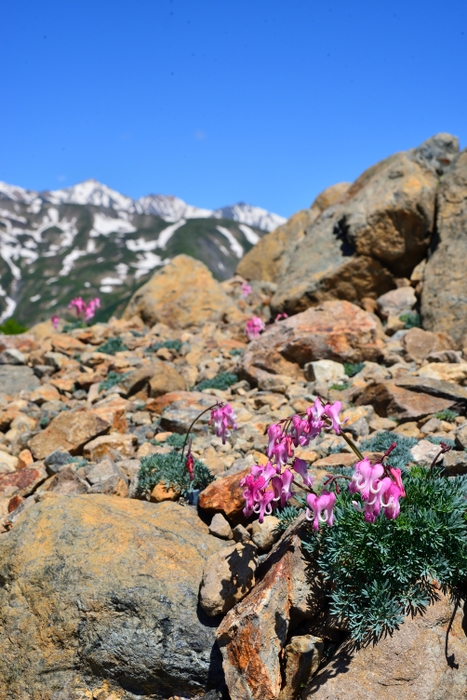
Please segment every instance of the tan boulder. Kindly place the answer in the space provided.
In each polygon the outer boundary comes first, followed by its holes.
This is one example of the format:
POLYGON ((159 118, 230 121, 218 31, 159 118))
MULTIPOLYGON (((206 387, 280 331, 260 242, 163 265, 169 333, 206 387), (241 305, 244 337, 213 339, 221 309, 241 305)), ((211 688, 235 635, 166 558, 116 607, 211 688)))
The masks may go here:
POLYGON ((0 590, 0 607, 3 612, 0 633, 0 697, 22 698, 125 698, 130 687, 132 695, 162 697, 203 695, 209 687, 217 687, 221 681, 220 658, 215 646, 215 628, 199 615, 197 603, 199 585, 206 560, 224 544, 211 536, 194 509, 171 503, 154 504, 111 496, 91 495, 63 496, 45 495, 19 517, 10 533, 0 538, 0 566, 4 583, 0 590), (100 691, 104 680, 108 692, 100 691))
POLYGON ((380 338, 382 332, 380 322, 372 315, 347 301, 328 301, 269 327, 258 339, 251 342, 247 347, 242 358, 242 371, 250 381, 258 382, 267 374, 280 374, 302 379, 304 365, 315 360, 327 359, 342 363, 347 362, 355 363, 364 360, 377 361, 382 355, 383 342, 380 338))
POLYGON ((68 451, 74 455, 82 453, 84 445, 96 437, 108 431, 110 424, 95 414, 85 410, 63 411, 54 418, 46 429, 33 437, 29 442, 28 446, 35 459, 43 459, 55 450, 61 448, 68 451))
POLYGON ((233 608, 235 604, 244 598, 254 585, 255 581, 255 572, 258 566, 256 546, 251 543, 243 544, 240 542, 227 546, 212 555, 207 561, 204 569, 200 587, 200 606, 210 617, 224 614, 233 608))
POLYGON ((448 134, 439 134, 412 150, 391 156, 365 171, 334 206, 328 208, 310 225, 290 256, 272 301, 273 311, 299 312, 325 299, 336 298, 358 301, 365 297, 378 297, 396 286, 394 277, 408 277, 413 269, 425 256, 434 226, 435 203, 439 174, 458 151, 458 140, 448 134))
POLYGON ((463 611, 460 607, 454 612, 448 598, 440 593, 440 600, 427 608, 426 614, 406 618, 403 624, 390 635, 385 636, 375 645, 370 644, 357 651, 352 651, 348 643, 344 644, 331 661, 313 679, 301 696, 302 700, 421 700, 464 700, 466 696, 467 680, 467 639, 463 622, 463 611))
POLYGON ((166 362, 159 362, 154 368, 154 372, 149 382, 149 395, 152 399, 174 391, 185 391, 187 388, 185 380, 181 374, 177 370, 174 366, 166 362))
POLYGON ((467 316, 465 312, 465 301, 467 297, 467 278, 465 272, 465 262, 467 258, 467 238, 465 234, 467 226, 467 149, 461 152, 453 165, 440 182, 437 199, 437 232, 439 240, 435 250, 428 260, 423 275, 424 279, 421 297, 421 306, 422 324, 428 331, 448 333, 459 345, 467 333, 467 316))
POLYGON ((260 239, 258 243, 243 257, 237 268, 237 273, 248 280, 261 280, 273 282, 278 282, 282 277, 293 249, 302 238, 307 230, 323 211, 340 199, 350 187, 350 183, 339 183, 326 189, 319 194, 309 209, 301 210, 290 217, 287 222, 260 239))
POLYGON ((127 319, 138 315, 147 325, 152 326, 158 322, 165 323, 168 327, 181 329, 202 325, 207 322, 215 322, 226 321, 233 322, 242 320, 243 315, 203 263, 186 255, 178 255, 167 265, 157 271, 149 281, 134 294, 125 310, 123 318, 127 319))

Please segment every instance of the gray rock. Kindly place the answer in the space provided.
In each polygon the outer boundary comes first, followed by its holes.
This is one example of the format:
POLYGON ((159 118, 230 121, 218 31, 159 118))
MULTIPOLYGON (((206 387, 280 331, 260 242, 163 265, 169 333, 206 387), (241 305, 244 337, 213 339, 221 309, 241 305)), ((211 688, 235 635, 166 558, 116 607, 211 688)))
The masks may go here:
POLYGON ((71 454, 67 451, 60 448, 55 450, 44 459, 44 464, 47 470, 50 475, 55 474, 68 465, 71 459, 71 454))
POLYGON ((15 348, 7 348, 2 352, 0 354, 0 364, 22 365, 26 364, 26 358, 24 354, 19 350, 15 348))
POLYGON ((40 382, 31 368, 27 366, 9 365, 0 365, 0 393, 8 395, 17 395, 21 390, 31 391, 39 386, 40 382))

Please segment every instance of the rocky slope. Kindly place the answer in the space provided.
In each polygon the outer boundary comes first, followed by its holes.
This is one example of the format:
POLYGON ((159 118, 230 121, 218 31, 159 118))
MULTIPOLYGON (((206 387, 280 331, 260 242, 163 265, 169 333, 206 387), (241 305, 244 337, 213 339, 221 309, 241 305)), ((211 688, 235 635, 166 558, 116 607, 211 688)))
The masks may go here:
MULTIPOLYGON (((169 263, 131 300, 123 319, 62 333, 47 322, 20 336, 0 336, 0 514, 3 533, 0 537, 0 698, 111 699, 189 697, 211 691, 210 698, 228 690, 232 700, 295 699, 303 689, 303 697, 462 700, 467 682, 467 639, 464 613, 442 596, 424 617, 409 618, 393 636, 354 655, 341 641, 346 638, 320 618, 321 600, 312 590, 300 546, 300 519, 279 540, 273 515, 262 525, 244 520, 241 480, 255 461, 264 459, 266 426, 307 408, 317 395, 342 402, 347 432, 359 442, 384 430, 418 440, 411 450, 412 464, 430 463, 442 439, 455 447, 443 457, 447 475, 467 474, 467 354, 446 331, 398 328, 395 320, 418 304, 419 282, 408 283, 379 297, 372 313, 344 300, 330 300, 269 326, 259 338, 248 343, 244 331, 245 319, 259 313, 270 319, 271 283, 253 282, 253 292, 244 300, 239 276, 219 284, 199 262, 182 255, 169 263), (193 437, 193 455, 207 465, 216 479, 200 492, 198 509, 188 504, 179 491, 159 483, 145 493, 138 488, 138 474, 145 455, 171 453, 175 434, 184 434, 195 416, 217 400, 230 401, 239 425, 223 445, 203 419, 193 437), (220 376, 236 374, 229 389, 203 388, 203 382, 220 376), (446 634, 455 665, 446 666, 446 634), (338 651, 329 664, 325 652, 331 644, 338 651)), ((325 435, 301 451, 318 483, 333 467, 353 465, 355 459, 340 436, 325 435)))
POLYGON ((13 315, 27 327, 56 313, 60 315, 72 297, 82 294, 101 297, 104 317, 124 306, 135 289, 148 280, 151 273, 178 254, 185 253, 203 261, 218 279, 225 279, 231 276, 239 259, 267 232, 283 222, 284 218, 260 208, 241 203, 215 210, 199 209, 175 197, 150 194, 135 201, 93 180, 89 180, 73 187, 55 191, 40 193, 0 183, 0 321, 13 315))

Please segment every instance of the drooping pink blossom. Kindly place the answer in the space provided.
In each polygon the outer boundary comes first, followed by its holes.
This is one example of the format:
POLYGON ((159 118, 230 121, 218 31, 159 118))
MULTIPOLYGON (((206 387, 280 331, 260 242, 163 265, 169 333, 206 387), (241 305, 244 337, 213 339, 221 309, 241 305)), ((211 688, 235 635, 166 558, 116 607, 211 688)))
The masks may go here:
POLYGON ((58 315, 54 314, 51 318, 51 322, 53 326, 54 329, 57 329, 59 325, 60 321, 58 315))
POLYGON ((252 293, 252 287, 248 283, 244 281, 242 284, 241 288, 242 290, 242 295, 245 299, 246 298, 252 293))
POLYGON ((226 403, 215 407, 211 412, 209 423, 213 422, 216 435, 222 438, 222 443, 225 444, 226 439, 230 434, 230 429, 236 430, 238 427, 235 414, 230 404, 226 403))
POLYGON ((338 434, 340 433, 340 427, 343 422, 340 418, 339 413, 342 408, 342 404, 340 401, 336 401, 336 402, 332 404, 328 404, 324 407, 323 414, 331 420, 331 426, 334 431, 338 434))
POLYGON ((324 489, 320 497, 313 493, 307 495, 306 499, 308 507, 305 516, 307 520, 313 520, 313 528, 316 532, 319 528, 319 522, 325 523, 329 526, 332 527, 334 520, 334 515, 333 510, 336 498, 336 494, 333 492, 329 492, 324 489))
POLYGON ((253 511, 259 515, 258 521, 263 524, 265 515, 270 515, 272 512, 272 502, 274 498, 274 490, 267 490, 258 492, 259 497, 254 506, 253 511))
POLYGON ((277 501, 280 500, 280 504, 283 509, 287 502, 292 497, 291 486, 294 479, 293 473, 289 469, 285 469, 282 474, 274 476, 271 480, 272 487, 275 495, 273 500, 277 501))
POLYGON ((302 479, 303 483, 310 488, 312 488, 313 481, 311 475, 308 473, 306 461, 296 457, 291 465, 293 470, 299 474, 302 479))
POLYGON ((281 426, 277 424, 271 424, 268 429, 267 434, 268 432, 268 444, 267 453, 269 458, 272 458, 273 454, 273 450, 278 441, 282 438, 283 434, 281 426))
POLYGON ((188 452, 185 465, 189 475, 190 481, 194 481, 194 458, 191 452, 188 452))
POLYGON ((245 331, 247 336, 249 340, 252 340, 258 338, 261 332, 265 331, 265 325, 263 321, 260 317, 253 317, 247 320, 245 331))
POLYGON ((286 313, 280 313, 278 314, 277 314, 274 320, 274 323, 276 323, 284 319, 288 318, 288 314, 286 313))
POLYGON ((76 297, 71 300, 68 306, 70 309, 74 308, 76 313, 77 317, 82 319, 87 322, 91 320, 95 316, 96 309, 100 308, 100 298, 95 298, 86 303, 81 297, 76 297))

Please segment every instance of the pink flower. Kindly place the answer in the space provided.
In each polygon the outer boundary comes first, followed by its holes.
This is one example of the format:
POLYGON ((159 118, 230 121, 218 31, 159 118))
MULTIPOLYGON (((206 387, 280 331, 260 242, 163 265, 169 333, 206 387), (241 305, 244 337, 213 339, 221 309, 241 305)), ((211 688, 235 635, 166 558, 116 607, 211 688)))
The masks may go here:
POLYGON ((274 498, 274 490, 268 490, 257 493, 259 497, 253 508, 254 512, 260 514, 258 519, 261 524, 264 520, 264 516, 272 513, 272 502, 274 498))
POLYGON ((339 401, 337 401, 333 404, 327 404, 324 408, 323 414, 331 420, 332 428, 338 435, 340 432, 340 427, 343 422, 339 417, 339 413, 342 407, 342 403, 339 401))
POLYGON ((307 495, 306 500, 308 505, 305 516, 308 520, 313 520, 313 528, 316 532, 319 528, 319 522, 326 523, 331 527, 333 525, 334 519, 333 508, 335 503, 336 497, 335 493, 324 490, 319 497, 313 493, 307 495), (311 512, 313 512, 313 516, 312 518, 311 512))
POLYGON ((260 317, 253 317, 247 321, 245 330, 247 336, 249 340, 254 340, 252 339, 258 338, 260 333, 265 330, 265 325, 260 317))
POLYGON ((368 458, 365 458, 355 465, 355 471, 349 486, 349 491, 352 493, 360 492, 361 496, 364 501, 370 501, 380 490, 379 481, 384 472, 384 467, 380 464, 376 464, 372 466, 368 458))
POLYGON ((222 438, 222 443, 225 444, 226 439, 230 434, 230 429, 236 430, 238 427, 235 414, 230 404, 226 403, 226 404, 217 406, 211 411, 211 415, 209 423, 213 422, 215 430, 217 436, 222 438))
POLYGON ((245 298, 249 296, 252 292, 252 288, 247 282, 243 282, 241 287, 242 291, 242 296, 245 298))
POLYGON ((384 514, 386 518, 391 519, 396 519, 400 513, 400 507, 399 498, 406 496, 405 495, 405 489, 403 493, 396 483, 392 482, 390 488, 386 491, 385 496, 385 500, 382 500, 382 505, 384 509, 384 514))
POLYGON ((68 308, 74 308, 78 317, 84 319, 86 322, 92 319, 95 315, 96 309, 100 308, 100 299, 96 297, 97 298, 92 299, 87 303, 80 297, 76 297, 70 301, 68 308))
POLYGON ((291 486, 294 479, 293 473, 289 469, 285 469, 281 475, 277 475, 272 478, 271 483, 275 494, 274 499, 275 501, 280 500, 281 504, 281 508, 285 506, 288 500, 292 497, 291 486))
POLYGON ((305 461, 296 457, 291 465, 293 470, 298 473, 301 477, 304 484, 310 488, 312 488, 313 481, 311 476, 308 472, 307 465, 305 461))
POLYGON ((239 482, 241 487, 246 487, 243 493, 243 497, 245 498, 246 502, 243 512, 244 512, 245 517, 250 517, 254 511, 254 507, 256 503, 262 496, 260 495, 262 490, 266 485, 265 479, 261 476, 256 479, 252 474, 249 474, 239 482))
POLYGON ((267 451, 268 457, 271 458, 274 454, 273 450, 278 441, 281 439, 283 435, 281 426, 276 424, 271 424, 268 429, 268 437, 269 439, 267 451))
POLYGON ((99 298, 95 298, 91 300, 90 300, 86 306, 85 308, 84 315, 85 321, 89 321, 90 320, 94 317, 96 310, 96 309, 100 308, 100 300, 99 298))
POLYGON ((74 308, 75 308, 76 314, 78 317, 84 314, 86 309, 86 305, 82 297, 76 297, 71 300, 68 306, 69 309, 74 308))
POLYGON ((288 314, 286 313, 281 313, 277 314, 275 319, 274 322, 275 323, 279 322, 280 320, 288 318, 288 314))
POLYGON ((57 329, 60 321, 59 317, 55 314, 51 317, 51 321, 54 329, 57 329))

